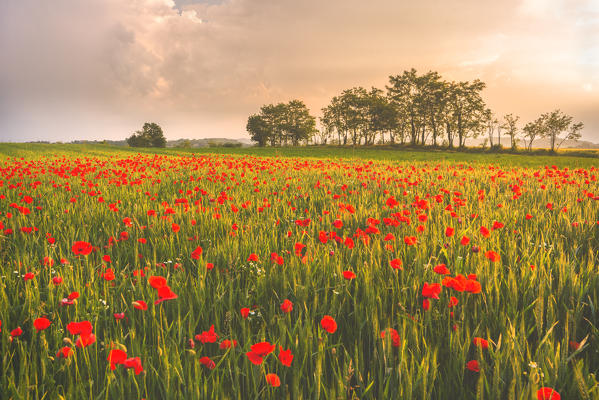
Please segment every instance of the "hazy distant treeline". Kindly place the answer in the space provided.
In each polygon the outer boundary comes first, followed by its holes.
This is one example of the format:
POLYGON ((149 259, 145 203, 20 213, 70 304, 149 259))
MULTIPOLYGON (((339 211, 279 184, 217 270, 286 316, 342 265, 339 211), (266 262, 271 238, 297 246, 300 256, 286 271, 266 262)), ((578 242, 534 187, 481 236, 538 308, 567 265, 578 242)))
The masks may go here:
POLYGON ((288 103, 264 105, 258 113, 250 116, 246 127, 253 141, 262 146, 300 145, 310 143, 350 145, 366 145, 392 143, 454 147, 464 147, 468 138, 486 137, 485 143, 492 147, 502 147, 501 136, 509 136, 509 146, 515 148, 520 138, 530 150, 534 140, 548 137, 552 151, 556 149, 567 139, 579 139, 583 123, 574 123, 572 118, 558 110, 546 113, 522 127, 518 126, 519 117, 509 114, 499 118, 488 108, 481 94, 486 85, 481 80, 454 82, 445 81, 438 72, 430 71, 420 76, 414 68, 399 75, 391 76, 385 89, 356 87, 342 91, 338 96, 334 96, 329 104, 321 110, 320 129, 316 129, 316 119, 301 100, 293 100, 288 103))

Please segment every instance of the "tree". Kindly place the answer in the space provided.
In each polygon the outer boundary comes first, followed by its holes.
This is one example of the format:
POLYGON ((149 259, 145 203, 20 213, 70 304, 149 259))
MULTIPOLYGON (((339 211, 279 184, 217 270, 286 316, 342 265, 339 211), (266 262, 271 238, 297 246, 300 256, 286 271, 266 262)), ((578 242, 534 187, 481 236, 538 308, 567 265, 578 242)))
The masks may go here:
POLYGON ((300 141, 308 142, 316 132, 316 119, 310 114, 308 109, 302 101, 298 100, 292 100, 288 103, 282 103, 265 105, 261 107, 259 114, 250 115, 246 127, 252 139, 257 142, 259 146, 264 146, 269 143, 272 146, 287 144, 299 145, 300 141))
POLYGON ((542 136, 544 128, 545 120, 545 116, 543 115, 536 120, 532 122, 526 124, 523 129, 525 139, 528 139, 527 147, 529 151, 531 151, 534 140, 538 137, 542 136))
POLYGON ((312 116, 304 103, 299 100, 292 100, 285 106, 284 123, 284 130, 291 139, 293 145, 298 145, 300 141, 308 141, 316 132, 316 119, 312 116))
POLYGON ((559 149, 564 142, 564 141, 569 140, 577 140, 581 138, 581 133, 579 132, 583 129, 584 125, 582 122, 577 122, 579 123, 575 123, 571 124, 566 136, 561 140, 557 147, 557 151, 559 149))
POLYGON ((543 137, 548 137, 550 140, 551 151, 554 152, 556 143, 560 135, 565 131, 567 131, 571 124, 573 119, 572 117, 565 114, 558 109, 553 111, 549 113, 543 114, 544 124, 541 126, 543 127, 542 132, 543 137))
POLYGON ((251 140, 256 141, 260 147, 265 146, 269 140, 270 132, 268 125, 263 116, 256 114, 249 116, 246 129, 250 135, 251 140))
POLYGON ((150 123, 146 122, 143 126, 141 130, 136 131, 132 136, 126 139, 127 142, 130 147, 166 147, 166 140, 163 133, 162 128, 158 124, 154 123, 150 123))
POLYGON ((511 143, 511 147, 514 151, 517 147, 516 142, 516 137, 518 132, 517 125, 519 118, 518 116, 514 116, 510 113, 503 117, 503 122, 500 127, 505 130, 507 134, 510 138, 511 143))
POLYGON ((404 71, 402 75, 390 76, 389 79, 390 85, 386 87, 390 101, 399 109, 401 114, 407 116, 410 127, 410 138, 413 145, 417 144, 419 130, 418 107, 419 105, 418 100, 419 92, 417 72, 413 67, 410 71, 404 71))

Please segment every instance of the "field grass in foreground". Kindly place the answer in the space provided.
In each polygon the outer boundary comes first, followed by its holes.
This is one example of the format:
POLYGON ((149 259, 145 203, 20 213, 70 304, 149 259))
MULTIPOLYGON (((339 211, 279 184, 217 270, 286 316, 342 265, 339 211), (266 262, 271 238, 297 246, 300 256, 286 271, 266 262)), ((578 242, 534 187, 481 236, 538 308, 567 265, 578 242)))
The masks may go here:
POLYGON ((161 150, 159 154, 95 145, 0 145, 0 342, 2 347, 0 389, 3 398, 147 398, 332 398, 465 399, 537 399, 544 392, 553 399, 599 398, 596 373, 599 368, 599 274, 599 190, 594 159, 560 157, 552 158, 367 150, 351 155, 349 150, 315 149, 225 149, 237 154, 161 150))

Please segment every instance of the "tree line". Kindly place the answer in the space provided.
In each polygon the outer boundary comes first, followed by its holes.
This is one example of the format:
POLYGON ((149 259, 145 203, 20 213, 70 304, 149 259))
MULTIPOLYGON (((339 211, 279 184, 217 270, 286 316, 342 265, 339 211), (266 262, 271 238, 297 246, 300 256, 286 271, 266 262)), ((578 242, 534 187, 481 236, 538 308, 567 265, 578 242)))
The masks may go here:
POLYGON ((520 138, 530 150, 535 139, 549 138, 552 152, 558 149, 565 140, 579 138, 583 125, 559 110, 546 113, 523 127, 518 127, 519 117, 509 114, 499 118, 488 108, 481 94, 486 85, 480 80, 453 82, 445 81, 438 72, 432 71, 420 75, 414 68, 401 74, 389 77, 389 83, 384 90, 373 87, 369 90, 362 87, 347 89, 332 98, 330 104, 323 108, 320 123, 321 129, 316 129, 316 118, 312 116, 303 102, 299 100, 262 106, 260 112, 249 117, 246 128, 252 139, 260 146, 277 146, 307 144, 311 143, 349 145, 396 144, 427 145, 463 148, 469 138, 484 138, 491 148, 501 147, 502 133, 509 138, 511 148, 515 149, 520 138))

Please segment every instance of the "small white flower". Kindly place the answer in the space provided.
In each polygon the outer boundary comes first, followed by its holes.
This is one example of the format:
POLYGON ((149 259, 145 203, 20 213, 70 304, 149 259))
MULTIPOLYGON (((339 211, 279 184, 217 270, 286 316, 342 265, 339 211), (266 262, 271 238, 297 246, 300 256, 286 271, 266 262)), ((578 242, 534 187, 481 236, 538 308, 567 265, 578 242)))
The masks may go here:
POLYGON ((532 361, 528 363, 529 367, 534 369, 538 368, 538 366, 536 362, 532 361))

